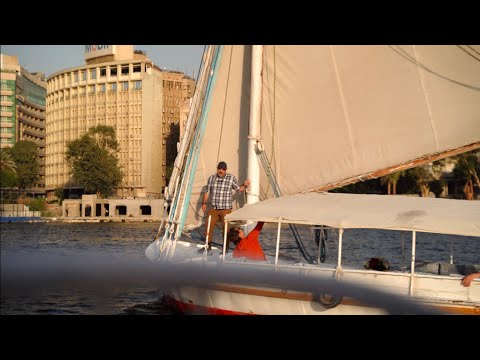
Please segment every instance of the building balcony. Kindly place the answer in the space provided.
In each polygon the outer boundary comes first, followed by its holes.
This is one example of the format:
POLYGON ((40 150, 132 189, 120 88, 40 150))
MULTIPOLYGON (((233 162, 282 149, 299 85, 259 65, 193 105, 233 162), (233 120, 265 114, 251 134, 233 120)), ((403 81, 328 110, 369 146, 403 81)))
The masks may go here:
POLYGON ((32 138, 26 137, 22 137, 24 138, 20 140, 29 141, 30 141, 34 143, 39 147, 45 147, 45 139, 32 138))
POLYGON ((42 139, 45 139, 45 135, 46 136, 44 131, 37 130, 27 127, 23 127, 21 131, 34 137, 42 139))
POLYGON ((13 104, 13 102, 9 100, 1 100, 0 103, 1 106, 12 106, 13 104))
POLYGON ((26 97, 21 96, 21 101, 26 104, 34 108, 37 108, 44 111, 46 110, 46 106, 43 106, 36 103, 32 102, 25 98, 26 97))
POLYGON ((19 119, 21 122, 36 128, 45 129, 45 121, 42 121, 30 118, 21 113, 19 113, 19 119))
POLYGON ((11 111, 6 111, 0 110, 0 116, 7 117, 11 117, 15 114, 11 111))
POLYGON ((22 112, 35 118, 41 119, 45 120, 46 114, 47 113, 31 109, 28 109, 24 107, 19 107, 19 112, 22 112))

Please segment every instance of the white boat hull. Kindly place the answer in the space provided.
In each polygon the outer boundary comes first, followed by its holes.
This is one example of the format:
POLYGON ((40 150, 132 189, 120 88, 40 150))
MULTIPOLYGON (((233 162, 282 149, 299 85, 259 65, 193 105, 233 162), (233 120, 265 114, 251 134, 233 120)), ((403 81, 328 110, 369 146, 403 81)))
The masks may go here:
MULTIPOLYGON (((308 292, 285 290, 290 288, 287 284, 284 288, 257 286, 226 282, 213 284, 204 287, 183 285, 171 289, 169 296, 172 305, 182 312, 202 314, 245 314, 276 315, 360 315, 389 314, 386 308, 373 305, 366 299, 359 296, 344 296, 339 303, 332 306, 323 306, 319 298, 308 292)), ((311 277, 321 283, 321 279, 336 279, 340 284, 344 282, 346 287, 350 284, 355 284, 380 291, 386 294, 429 306, 443 313, 464 314, 480 314, 480 281, 476 280, 468 287, 461 285, 461 276, 449 276, 417 273, 412 276, 409 272, 385 272, 344 268, 340 271, 320 265, 288 265, 284 263, 276 269, 287 274, 298 274, 311 277)), ((226 260, 224 264, 218 254, 219 250, 214 249, 214 254, 204 258, 204 266, 213 269, 245 269, 272 267, 272 264, 260 264, 256 262, 234 262, 226 260)), ((203 258, 197 256, 197 261, 203 258)))
MULTIPOLYGON (((332 308, 325 307, 308 293, 293 293, 282 290, 219 284, 211 288, 183 287, 173 290, 170 295, 172 303, 181 312, 189 314, 223 314, 227 315, 234 314, 257 315, 368 315, 389 314, 386 309, 368 305, 353 298, 343 298, 339 304, 332 308)), ((416 298, 416 300, 433 307, 443 313, 480 315, 480 303, 464 302, 451 300, 427 298, 416 298)))

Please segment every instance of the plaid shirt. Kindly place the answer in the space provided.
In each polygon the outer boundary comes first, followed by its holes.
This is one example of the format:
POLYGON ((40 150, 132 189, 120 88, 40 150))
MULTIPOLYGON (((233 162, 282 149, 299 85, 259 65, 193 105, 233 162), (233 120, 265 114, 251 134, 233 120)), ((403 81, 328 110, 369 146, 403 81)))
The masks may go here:
POLYGON ((209 193, 213 209, 232 209, 232 190, 239 191, 240 187, 235 176, 227 173, 223 178, 218 176, 217 174, 211 175, 208 179, 207 187, 205 193, 209 193))

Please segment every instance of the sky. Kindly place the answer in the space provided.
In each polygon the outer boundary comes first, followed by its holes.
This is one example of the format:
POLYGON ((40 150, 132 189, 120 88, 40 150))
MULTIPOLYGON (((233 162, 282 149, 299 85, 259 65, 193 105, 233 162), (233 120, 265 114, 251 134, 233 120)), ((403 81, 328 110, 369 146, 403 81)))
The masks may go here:
MULTIPOLYGON (((85 65, 84 59, 85 45, 1 45, 1 53, 8 55, 17 55, 20 65, 30 72, 42 72, 48 77, 54 73, 65 69, 85 65)), ((183 72, 191 76, 197 76, 204 47, 204 45, 134 45, 134 50, 143 50, 147 52, 147 57, 153 61, 155 65, 160 67, 183 72)))

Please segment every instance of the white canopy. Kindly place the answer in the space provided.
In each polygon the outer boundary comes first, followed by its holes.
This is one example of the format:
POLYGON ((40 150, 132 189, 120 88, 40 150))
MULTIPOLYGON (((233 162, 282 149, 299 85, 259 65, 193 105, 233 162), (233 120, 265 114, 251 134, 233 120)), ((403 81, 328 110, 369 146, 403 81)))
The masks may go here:
POLYGON ((480 201, 474 201, 400 196, 309 192, 302 194, 296 194, 267 200, 248 205, 225 216, 228 221, 242 220, 278 222, 281 217, 282 222, 299 224, 324 225, 336 228, 372 228, 394 230, 403 230, 471 236, 480 236, 480 201))

